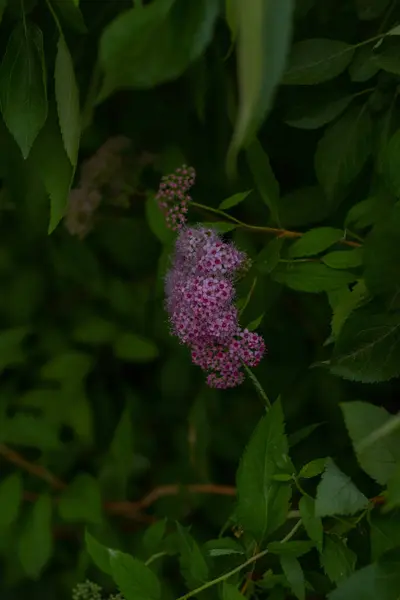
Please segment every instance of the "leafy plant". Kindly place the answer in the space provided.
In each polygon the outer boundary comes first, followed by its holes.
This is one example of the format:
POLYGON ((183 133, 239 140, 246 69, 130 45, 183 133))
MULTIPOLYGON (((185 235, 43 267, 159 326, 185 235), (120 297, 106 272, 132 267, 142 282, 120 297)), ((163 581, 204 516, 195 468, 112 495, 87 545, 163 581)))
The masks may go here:
POLYGON ((3 292, 0 298, 0 595, 7 600, 53 596, 75 600, 244 599, 397 599, 399 591, 400 421, 398 405, 400 366, 400 213, 399 144, 400 4, 397 0, 280 0, 225 0, 103 0, 0 0, 1 55, 0 76, 0 274, 3 292), (196 305, 182 301, 183 292, 196 292, 196 305), (180 236, 188 234, 198 238, 185 247, 180 236), (188 335, 187 320, 196 325, 195 335, 188 335), (213 292, 205 293, 205 277, 213 292))

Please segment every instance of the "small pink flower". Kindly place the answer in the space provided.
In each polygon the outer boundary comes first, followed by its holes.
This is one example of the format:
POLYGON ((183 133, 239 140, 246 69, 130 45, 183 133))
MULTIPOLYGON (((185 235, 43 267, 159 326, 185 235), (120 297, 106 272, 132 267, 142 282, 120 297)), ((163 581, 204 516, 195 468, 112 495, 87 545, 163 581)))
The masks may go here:
POLYGON ((234 245, 223 241, 221 237, 215 230, 198 226, 190 228, 186 227, 181 228, 177 239, 171 268, 167 274, 165 282, 166 307, 169 314, 173 333, 179 338, 181 342, 191 348, 192 362, 207 372, 207 385, 217 388, 226 388, 238 386, 244 380, 242 365, 257 366, 265 353, 265 343, 260 335, 240 328, 238 321, 238 312, 233 303, 235 295, 233 280, 236 273, 247 261, 246 255, 236 249, 234 245))

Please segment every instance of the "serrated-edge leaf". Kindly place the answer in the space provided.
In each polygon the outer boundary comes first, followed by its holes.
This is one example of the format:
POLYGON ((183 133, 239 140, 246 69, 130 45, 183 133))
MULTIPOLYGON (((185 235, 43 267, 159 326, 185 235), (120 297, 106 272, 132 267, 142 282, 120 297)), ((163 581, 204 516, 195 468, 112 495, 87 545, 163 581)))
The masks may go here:
POLYGON ((328 459, 324 473, 318 486, 315 506, 316 516, 352 515, 367 507, 368 503, 368 499, 361 493, 349 477, 342 472, 331 459, 328 459))
POLYGON ((98 568, 110 576, 111 574, 110 557, 109 548, 108 548, 99 542, 86 530, 85 533, 85 541, 87 550, 91 558, 98 568))
POLYGON ((342 230, 329 227, 319 227, 311 230, 307 232, 299 239, 292 244, 289 249, 289 257, 294 258, 317 255, 344 238, 344 234, 342 230))

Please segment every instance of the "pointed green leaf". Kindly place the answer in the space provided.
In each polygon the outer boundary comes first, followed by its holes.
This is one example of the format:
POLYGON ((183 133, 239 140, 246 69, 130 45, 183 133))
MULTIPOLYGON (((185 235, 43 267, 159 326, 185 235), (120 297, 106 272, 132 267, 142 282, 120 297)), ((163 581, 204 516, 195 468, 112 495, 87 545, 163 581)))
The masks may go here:
POLYGON ((278 399, 269 411, 259 422, 242 457, 237 476, 237 483, 238 503, 237 512, 239 520, 245 531, 252 534, 257 540, 262 541, 264 537, 278 528, 286 520, 291 494, 291 484, 276 481, 272 478, 277 474, 291 471, 288 455, 288 444, 284 429, 284 417, 280 401, 278 399))
POLYGON ((301 129, 312 130, 322 127, 334 120, 347 108, 353 99, 353 95, 334 94, 330 91, 323 94, 316 94, 312 89, 312 94, 303 100, 303 102, 294 99, 293 104, 289 108, 285 116, 285 121, 289 126, 301 129))
POLYGON ((103 100, 116 90, 123 88, 151 88, 159 84, 178 78, 192 62, 199 58, 212 39, 215 22, 218 16, 219 3, 214 0, 199 0, 195 5, 189 4, 184 0, 161 0, 140 7, 121 12, 104 29, 100 39, 99 57, 105 76, 103 87, 100 94, 100 100, 103 100))
POLYGON ((107 574, 111 576, 110 555, 110 549, 100 543, 86 530, 85 533, 85 541, 87 550, 91 558, 98 568, 107 574))
POLYGON ((275 238, 270 241, 258 255, 256 261, 256 265, 259 271, 264 274, 268 274, 272 272, 278 264, 281 256, 281 251, 283 247, 284 243, 284 238, 275 238))
POLYGON ((268 551, 273 554, 284 555, 288 555, 293 556, 297 558, 306 554, 315 547, 315 543, 312 541, 293 541, 283 542, 272 542, 268 544, 268 551))
POLYGON ((392 549, 400 546, 400 512, 396 510, 387 514, 379 513, 376 511, 372 512, 370 516, 370 532, 371 554, 371 559, 374 561, 378 560, 384 553, 392 549))
POLYGON ((32 165, 36 170, 41 179, 50 198, 50 213, 49 234, 53 231, 64 216, 68 205, 68 197, 72 181, 73 173, 73 168, 67 155, 64 146, 58 122, 57 116, 51 112, 43 129, 37 138, 31 152, 32 165))
POLYGON ((160 519, 148 527, 145 532, 143 538, 143 545, 149 554, 153 554, 158 551, 166 531, 167 519, 160 519))
POLYGON ((351 61, 354 53, 353 47, 341 41, 326 39, 315 38, 301 41, 294 44, 289 61, 288 67, 284 75, 282 83, 292 85, 312 85, 324 82, 334 78, 344 71, 351 61))
POLYGON ((328 595, 328 600, 353 600, 357 599, 368 600, 398 600, 400 585, 400 561, 399 550, 395 550, 382 556, 380 560, 376 563, 371 564, 357 571, 347 579, 340 583, 338 587, 328 595))
POLYGON ((390 431, 377 438, 372 436, 381 428, 387 427, 395 418, 383 408, 365 402, 355 401, 340 404, 348 432, 353 444, 356 455, 361 468, 381 485, 386 485, 395 472, 397 463, 400 459, 400 428, 395 431, 390 431))
POLYGON ((208 578, 208 567, 205 559, 197 543, 184 527, 177 523, 177 531, 179 538, 180 564, 182 573, 184 576, 188 586, 191 589, 195 588, 206 582, 208 578))
POLYGON ((318 458, 320 459, 315 459, 303 466, 299 473, 299 477, 304 478, 312 478, 321 474, 324 470, 327 459, 325 458, 318 458))
POLYGON ((55 88, 60 128, 66 152, 73 167, 75 167, 77 162, 78 152, 80 137, 80 117, 79 92, 75 77, 73 62, 67 44, 61 34, 58 43, 55 67, 55 88))
POLYGON ((225 581, 223 583, 222 596, 222 600, 245 600, 245 596, 241 593, 237 587, 225 581))
POLYGON ((18 516, 22 500, 23 487, 21 475, 19 473, 15 473, 2 480, 0 483, 0 532, 2 533, 10 527, 14 523, 18 516))
POLYGON ((310 539, 316 543, 320 552, 322 550, 323 534, 323 527, 321 518, 315 515, 315 501, 311 498, 307 496, 304 496, 300 499, 299 506, 300 513, 304 527, 310 539))
POLYGON ((353 268, 361 266, 363 262, 363 248, 356 248, 353 250, 345 251, 335 251, 327 254, 321 258, 324 264, 332 268, 340 269, 353 268))
POLYGON ((292 244, 289 249, 289 258, 295 258, 315 255, 325 250, 343 238, 344 234, 342 230, 329 227, 322 227, 314 229, 307 232, 299 239, 292 244))
POLYGON ((59 503, 59 511, 60 515, 65 521, 76 522, 82 522, 98 524, 102 522, 102 506, 99 486, 96 480, 90 475, 86 474, 82 474, 77 476, 61 495, 59 503))
POLYGON ((138 335, 131 333, 121 333, 114 342, 113 347, 115 355, 121 359, 136 362, 148 362, 154 360, 159 354, 157 347, 153 341, 138 335))
POLYGON ((113 579, 126 600, 158 600, 161 596, 161 587, 158 579, 154 572, 142 562, 125 553, 114 550, 110 550, 110 564, 113 579))
POLYGON ((359 174, 370 154, 372 149, 372 123, 370 115, 365 107, 349 109, 340 119, 326 129, 318 144, 315 156, 315 169, 317 177, 327 196, 331 198, 338 192, 347 187, 359 174))
POLYGON ((256 189, 264 202, 269 209, 275 222, 279 222, 278 208, 279 194, 279 184, 277 181, 270 165, 269 158, 258 140, 255 140, 247 150, 247 159, 255 184, 256 189))
POLYGON ((317 490, 316 503, 315 508, 316 516, 349 515, 354 514, 364 508, 368 505, 368 500, 358 489, 353 483, 350 478, 341 471, 339 469, 331 459, 328 459, 325 471, 319 484, 317 490))
POLYGON ((336 584, 348 578, 354 571, 357 558, 356 554, 348 548, 344 541, 339 538, 332 538, 328 536, 325 540, 323 552, 321 553, 320 558, 321 565, 331 581, 336 584))
POLYGON ((5 123, 21 149, 23 157, 27 157, 36 138, 46 120, 48 107, 47 100, 45 62, 43 47, 43 36, 41 30, 34 24, 24 21, 24 23, 19 23, 11 33, 0 69, 0 102, 3 118, 5 123))
POLYGON ((276 281, 296 290, 313 293, 326 292, 338 289, 351 283, 355 280, 355 276, 347 271, 335 270, 331 269, 325 265, 315 262, 308 263, 293 263, 281 265, 273 271, 272 278, 276 281))
POLYGON ((226 199, 220 204, 218 208, 222 210, 225 210, 233 207, 244 201, 249 195, 252 191, 253 190, 248 190, 250 191, 242 192, 233 195, 226 199))
POLYGON ((303 571, 299 562, 294 556, 282 554, 280 557, 280 561, 282 569, 286 577, 294 595, 300 600, 305 600, 305 580, 303 571))
POLYGON ((330 368, 331 372, 344 378, 365 383, 370 383, 388 380, 400 375, 400 316, 396 313, 380 313, 373 307, 367 306, 353 311, 345 322, 335 345, 330 368))
POLYGON ((49 496, 42 495, 29 510, 29 515, 19 536, 18 543, 18 556, 22 566, 26 574, 33 579, 37 579, 52 555, 53 537, 51 526, 52 514, 52 503, 49 496))
POLYGON ((245 4, 241 2, 236 2, 234 20, 237 26, 238 40, 237 44, 238 64, 239 96, 239 108, 232 140, 228 155, 228 171, 234 172, 238 152, 253 137, 273 102, 274 94, 283 74, 290 45, 294 4, 293 0, 282 0, 278 3, 270 0, 248 0, 245 4))

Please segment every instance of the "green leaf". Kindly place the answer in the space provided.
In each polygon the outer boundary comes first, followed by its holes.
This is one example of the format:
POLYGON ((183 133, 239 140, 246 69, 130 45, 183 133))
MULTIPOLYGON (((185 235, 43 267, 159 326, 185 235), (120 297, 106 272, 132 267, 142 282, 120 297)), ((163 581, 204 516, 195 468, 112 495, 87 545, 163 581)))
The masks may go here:
POLYGON ((21 564, 25 572, 30 578, 37 579, 52 555, 53 541, 53 536, 51 528, 52 514, 52 502, 49 496, 42 494, 30 509, 28 517, 19 536, 18 543, 18 556, 21 564))
POLYGON ((289 436, 289 447, 293 447, 299 443, 304 440, 310 435, 318 428, 323 424, 321 423, 316 423, 302 428, 290 435, 289 436))
POLYGON ((347 579, 340 583, 336 589, 328 595, 328 600, 354 600, 359 598, 363 600, 397 600, 400 587, 400 560, 398 550, 382 556, 380 560, 376 563, 371 564, 357 571, 347 579))
POLYGON ((273 271, 272 276, 274 280, 298 291, 314 293, 325 292, 337 289, 352 283, 355 279, 354 275, 345 271, 331 269, 325 265, 313 261, 308 263, 291 263, 281 265, 273 271))
POLYGON ((349 185, 359 174, 372 151, 372 123, 370 115, 364 107, 347 110, 341 118, 332 125, 328 127, 318 144, 315 156, 315 169, 317 178, 328 197, 332 198, 336 193, 349 185))
POLYGON ((88 375, 93 365, 91 356, 84 353, 71 351, 69 352, 65 352, 55 356, 41 368, 41 376, 45 379, 53 380, 64 383, 73 381, 79 383, 88 375))
POLYGON ((219 2, 215 0, 200 0, 194 4, 189 4, 184 0, 159 0, 139 9, 135 8, 121 13, 105 27, 100 40, 99 56, 105 77, 99 100, 103 100, 116 90, 130 88, 151 88, 164 82, 178 78, 192 62, 199 58, 211 41, 215 22, 219 11, 219 2))
POLYGON ((312 85, 324 82, 333 79, 343 72, 352 60, 354 51, 353 47, 341 41, 315 38, 317 39, 309 39, 298 42, 293 45, 288 67, 283 78, 282 83, 292 85, 312 85))
POLYGON ((205 543, 204 548, 208 556, 213 557, 218 557, 236 555, 241 555, 245 554, 244 548, 237 542, 234 539, 225 537, 214 540, 211 540, 205 543))
POLYGON ((384 149, 382 169, 388 183, 398 198, 400 195, 400 178, 398 170, 395 168, 397 167, 400 154, 400 129, 398 129, 390 138, 385 149, 384 149))
POLYGON ((320 552, 322 550, 323 536, 323 527, 321 518, 315 515, 315 502, 310 496, 303 496, 299 502, 299 509, 303 525, 310 539, 316 543, 320 552))
POLYGON ((174 232, 167 227, 165 218, 158 205, 158 202, 154 194, 150 194, 146 201, 146 216, 148 225, 155 236, 164 244, 170 243, 175 237, 174 232))
POLYGON ((249 195, 252 191, 253 190, 248 190, 250 191, 242 192, 233 195, 226 199, 220 204, 218 208, 222 210, 225 210, 233 207, 244 201, 249 195))
POLYGON ((318 458, 320 459, 315 459, 303 466, 299 473, 299 478, 312 478, 321 474, 324 470, 327 459, 325 458, 318 458))
POLYGON ((339 335, 344 324, 352 312, 364 302, 368 295, 365 284, 363 280, 359 280, 355 286, 353 287, 351 291, 347 288, 345 288, 340 292, 338 300, 333 306, 333 313, 331 325, 332 333, 332 339, 336 340, 339 335))
POLYGON ((0 372, 6 368, 13 365, 18 364, 24 361, 24 354, 21 348, 22 343, 29 332, 28 328, 22 327, 7 329, 0 332, 0 372))
POLYGON ((352 81, 358 83, 364 83, 376 75, 379 70, 379 67, 374 60, 373 48, 372 45, 359 47, 356 51, 353 60, 349 67, 349 74, 352 81))
POLYGON ((225 600, 245 600, 245 596, 239 591, 237 587, 225 581, 223 582, 222 595, 222 599, 225 600))
POLYGON ((1 23, 4 12, 7 5, 8 0, 0 0, 0 23, 1 23))
POLYGON ((262 313, 259 317, 250 322, 247 326, 247 328, 249 331, 253 331, 257 329, 260 325, 264 317, 265 313, 262 313))
POLYGON ((55 90, 60 128, 66 152, 73 167, 76 166, 77 161, 80 137, 80 117, 79 92, 75 76, 73 62, 67 45, 62 35, 61 35, 58 42, 55 66, 55 90))
POLYGON ((0 531, 2 535, 16 520, 18 516, 22 500, 23 486, 21 475, 18 473, 10 475, 1 481, 0 486, 0 531))
POLYGON ((87 550, 89 554, 93 561, 99 569, 109 575, 112 574, 110 562, 110 553, 109 549, 99 542, 86 530, 85 533, 85 541, 87 550))
POLYGON ((326 92, 322 94, 315 94, 313 89, 312 95, 305 97, 303 101, 294 99, 294 104, 290 106, 285 115, 285 121, 289 126, 301 129, 311 130, 320 128, 334 120, 347 108, 353 99, 353 95, 334 94, 326 92))
POLYGON ((52 4, 54 5, 61 15, 62 19, 72 28, 77 32, 82 34, 87 33, 87 28, 81 12, 79 8, 77 0, 51 0, 52 4))
POLYGON ((67 208, 68 198, 73 176, 73 168, 66 153, 56 115, 51 112, 44 127, 37 138, 31 152, 32 165, 41 179, 50 198, 50 211, 49 234, 53 231, 64 216, 67 208))
POLYGON ((153 341, 138 335, 130 333, 121 333, 116 339, 113 345, 114 352, 117 357, 123 360, 126 360, 134 362, 148 362, 153 360, 158 357, 159 352, 157 347, 153 341))
POLYGON ((72 335, 73 339, 80 343, 98 346, 103 344, 107 344, 112 342, 116 334, 117 329, 115 324, 98 316, 92 315, 79 322, 73 330, 72 335))
POLYGON ((197 543, 184 527, 177 523, 177 531, 179 538, 180 563, 181 571, 186 581, 189 588, 193 589, 201 585, 207 581, 208 577, 208 567, 205 559, 197 543))
POLYGON ((134 455, 135 450, 134 445, 134 434, 129 407, 128 405, 123 412, 115 430, 113 438, 111 442, 109 452, 112 463, 112 469, 122 479, 125 485, 126 485, 128 478, 132 471, 132 458, 134 455))
POLYGON ((344 541, 339 538, 334 538, 327 536, 325 540, 324 549, 320 556, 321 565, 327 575, 332 582, 337 584, 351 576, 354 571, 357 559, 356 554, 348 548, 344 541))
POLYGON ((234 223, 225 222, 221 221, 222 222, 202 222, 202 226, 213 229, 221 233, 227 233, 231 231, 232 231, 238 227, 238 225, 234 223))
POLYGON ((305 580, 303 571, 299 562, 294 556, 282 554, 280 557, 280 561, 282 569, 290 585, 292 591, 295 596, 300 600, 305 600, 305 580))
POLYGON ((112 576, 120 591, 126 600, 158 600, 161 596, 161 587, 158 579, 154 572, 142 562, 125 553, 114 550, 110 550, 110 563, 112 576))
POLYGON ((387 486, 386 508, 389 510, 400 506, 400 462, 397 462, 396 468, 389 480, 387 486))
POLYGON ((148 527, 145 532, 143 538, 143 545, 147 552, 151 555, 158 551, 163 539, 166 532, 167 520, 165 519, 160 519, 148 527))
POLYGON ((368 442, 368 438, 381 428, 386 426, 395 418, 383 408, 365 402, 355 401, 340 404, 348 432, 352 442, 360 466, 369 476, 382 485, 386 485, 395 472, 396 468, 396 463, 400 458, 400 431, 394 431, 368 442))
POLYGON ((23 156, 26 159, 37 136, 46 121, 48 107, 47 100, 45 62, 43 47, 43 36, 41 31, 34 23, 25 22, 19 23, 11 33, 0 69, 0 103, 4 121, 20 148, 23 156))
POLYGON ((400 75, 400 62, 399 58, 400 40, 393 38, 386 38, 379 47, 379 53, 375 53, 373 57, 374 64, 379 68, 389 73, 396 75, 400 75))
POLYGON ((44 418, 27 414, 18 413, 11 418, 0 418, 0 439, 2 443, 38 448, 38 449, 51 451, 60 450, 61 444, 58 434, 58 430, 44 418))
POLYGON ((101 523, 102 519, 102 506, 99 486, 96 480, 91 475, 85 474, 79 474, 75 478, 62 494, 59 501, 59 511, 60 515, 65 521, 74 522, 81 522, 97 524, 101 523))
POLYGON ((281 526, 286 519, 291 495, 291 485, 287 483, 274 481, 273 476, 291 471, 288 453, 288 444, 284 429, 284 417, 280 401, 277 399, 269 411, 259 422, 242 457, 237 475, 237 487, 238 501, 237 512, 239 520, 246 532, 250 533, 260 542, 268 535, 281 526))
POLYGON ((255 184, 256 188, 265 204, 269 208, 272 217, 275 222, 279 222, 278 210, 279 192, 279 185, 271 168, 268 156, 263 149, 259 141, 255 140, 247 150, 247 159, 255 184))
POLYGON ((364 246, 365 281, 369 290, 375 295, 384 295, 388 296, 391 308, 400 307, 400 303, 398 299, 399 294, 400 270, 400 246, 398 242, 400 227, 400 204, 396 204, 388 215, 388 218, 376 225, 368 237, 364 246))
POLYGON ((393 207, 393 198, 391 194, 380 193, 375 196, 372 196, 354 205, 348 212, 345 223, 345 227, 349 227, 350 225, 356 229, 365 229, 385 220, 388 216, 393 207))
POLYGON ((322 221, 330 214, 332 208, 327 198, 324 194, 321 187, 317 186, 307 186, 298 189, 282 197, 279 201, 279 215, 282 226, 289 227, 298 227, 322 221))
POLYGON ((279 263, 281 255, 281 251, 283 247, 284 243, 284 239, 277 237, 270 241, 259 254, 257 257, 256 262, 257 269, 262 273, 267 274, 271 273, 276 267, 279 263))
POLYGON ((321 258, 324 264, 325 264, 331 268, 339 269, 354 268, 362 265, 363 261, 363 248, 356 248, 353 250, 334 251, 327 254, 321 258))
POLYGON ((324 474, 318 486, 317 491, 315 510, 316 516, 351 515, 365 508, 368 504, 368 500, 357 488, 352 482, 350 478, 341 471, 338 468, 332 460, 328 459, 324 474))
POLYGON ((389 380, 400 375, 400 316, 396 313, 380 313, 373 307, 368 306, 354 310, 345 322, 335 345, 330 365, 331 372, 344 378, 365 383, 371 383, 389 380))
POLYGON ((329 227, 322 227, 313 229, 305 233, 301 238, 297 240, 290 246, 288 254, 290 258, 296 258, 306 256, 313 256, 325 250, 343 238, 344 235, 342 230, 329 227))
POLYGON ((312 541, 295 541, 283 542, 272 542, 268 544, 268 551, 273 554, 284 555, 288 555, 293 556, 297 558, 306 554, 315 547, 315 543, 312 541))
POLYGON ((370 516, 371 554, 371 559, 374 561, 378 560, 384 553, 396 547, 400 547, 400 515, 399 511, 395 511, 388 514, 377 513, 375 510, 370 516))
POLYGON ((239 150, 251 140, 272 105, 275 92, 283 74, 290 45, 294 4, 293 0, 282 0, 278 3, 264 0, 248 0, 246 4, 236 1, 234 19, 237 26, 238 37, 237 48, 238 63, 239 107, 233 136, 228 153, 228 170, 233 172, 239 150))

